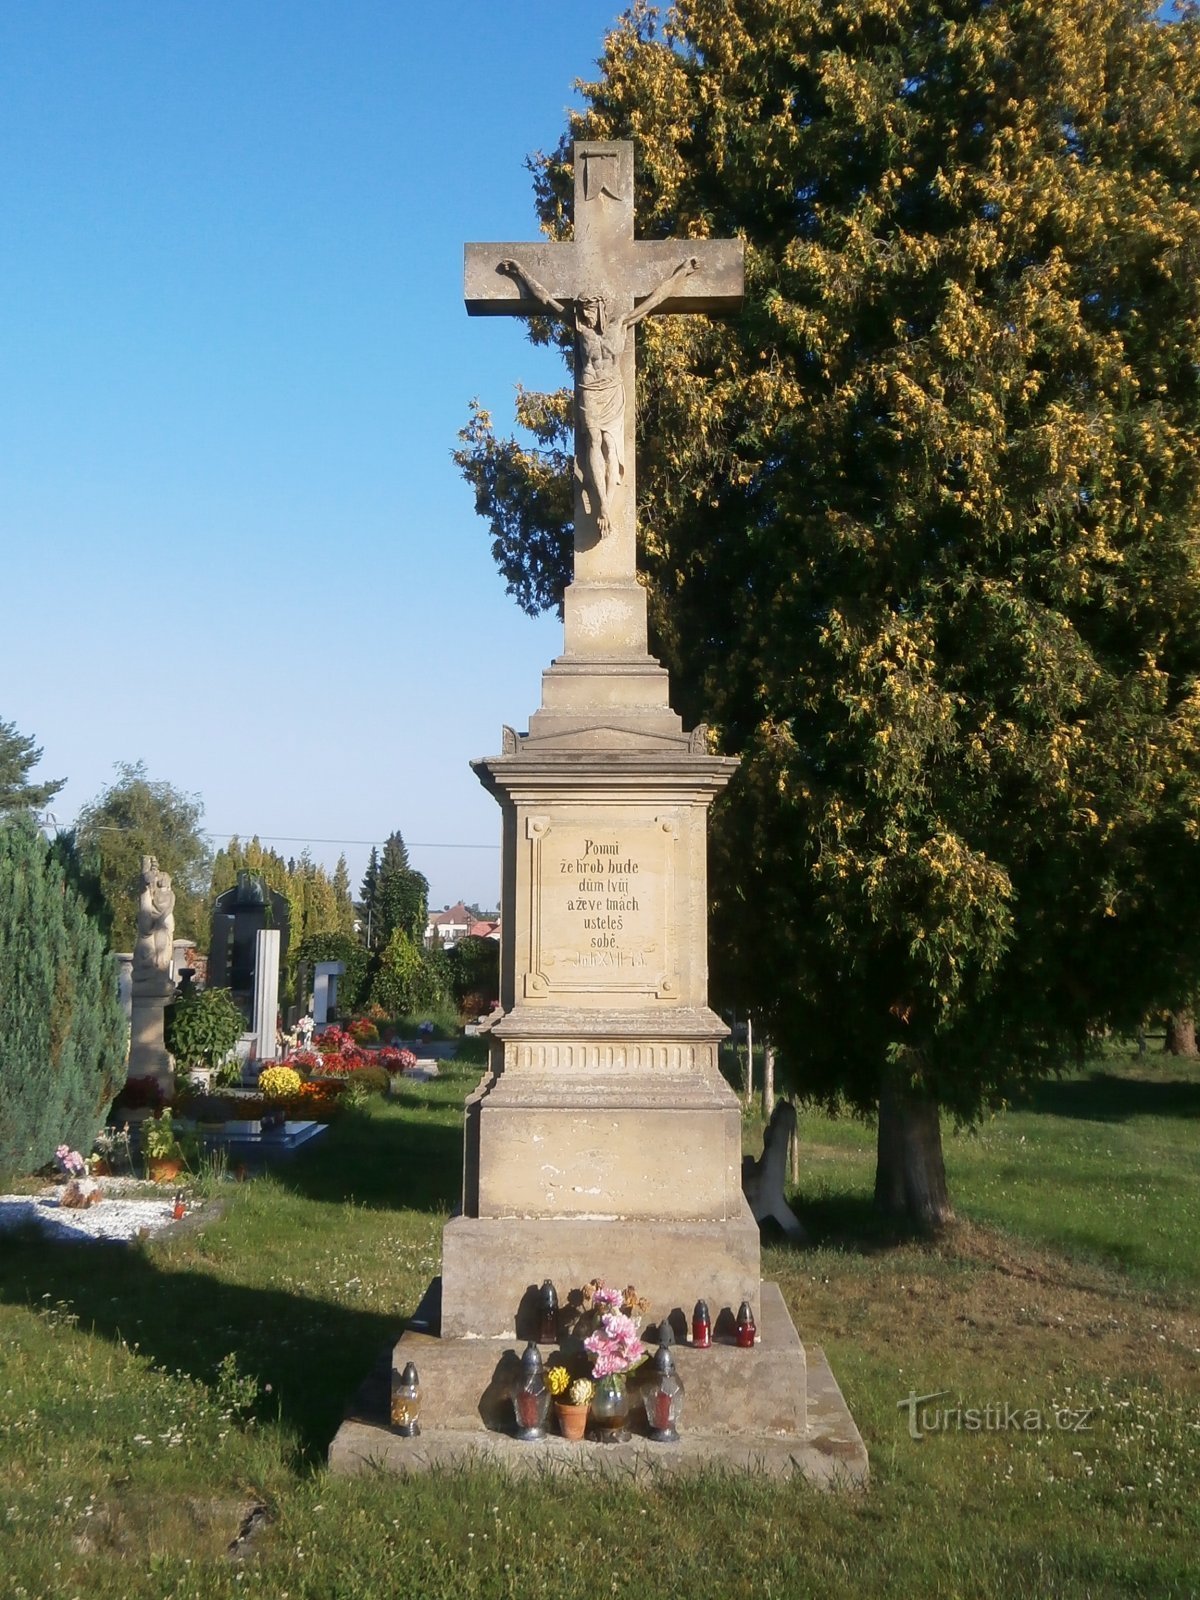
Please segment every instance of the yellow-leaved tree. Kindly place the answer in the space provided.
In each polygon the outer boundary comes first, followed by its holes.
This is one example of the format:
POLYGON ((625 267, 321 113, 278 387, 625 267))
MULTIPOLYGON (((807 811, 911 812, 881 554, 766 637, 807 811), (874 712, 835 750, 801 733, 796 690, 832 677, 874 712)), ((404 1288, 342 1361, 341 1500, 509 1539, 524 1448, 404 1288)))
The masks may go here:
MULTIPOLYGON (((884 1208, 933 1225, 949 1216, 939 1111, 963 1120, 1082 1049, 1091 1030, 1182 1000, 1200 976, 1200 322, 1200 33, 1195 19, 1161 23, 1150 5, 1117 0, 681 0, 662 25, 640 4, 615 29, 569 135, 635 140, 641 236, 745 237, 747 304, 737 319, 653 318, 640 331, 638 398, 640 537, 657 647, 672 670, 677 709, 709 725, 743 765, 715 819, 712 926, 714 991, 760 1013, 801 1091, 879 1114, 876 1198, 884 1208)), ((477 408, 457 456, 491 525, 497 561, 518 601, 531 610, 556 604, 569 572, 568 395, 518 397, 524 438, 500 439, 477 408)), ((534 165, 539 216, 555 237, 570 230, 570 142, 534 165)))

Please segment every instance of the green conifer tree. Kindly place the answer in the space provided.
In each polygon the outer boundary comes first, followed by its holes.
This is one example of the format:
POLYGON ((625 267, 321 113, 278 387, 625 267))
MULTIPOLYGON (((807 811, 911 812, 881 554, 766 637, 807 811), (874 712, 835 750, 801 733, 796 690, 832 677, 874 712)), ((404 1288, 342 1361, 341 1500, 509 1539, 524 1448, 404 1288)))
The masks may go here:
POLYGON ((113 1098, 124 1082, 129 1031, 118 999, 116 967, 103 936, 30 819, 18 816, 0 826, 0 1174, 28 1173, 49 1162, 61 1142, 88 1154, 113 1098))

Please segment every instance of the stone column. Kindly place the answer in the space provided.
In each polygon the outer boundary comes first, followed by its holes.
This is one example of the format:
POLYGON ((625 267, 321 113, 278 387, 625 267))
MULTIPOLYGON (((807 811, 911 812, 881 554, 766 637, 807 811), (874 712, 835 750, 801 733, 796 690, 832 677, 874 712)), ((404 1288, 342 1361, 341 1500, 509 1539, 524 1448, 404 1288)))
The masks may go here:
POLYGON ((277 1035, 280 953, 280 933, 278 929, 262 929, 256 934, 253 1015, 254 1028, 257 1036, 257 1057, 260 1062, 269 1063, 276 1059, 278 1050, 277 1035))

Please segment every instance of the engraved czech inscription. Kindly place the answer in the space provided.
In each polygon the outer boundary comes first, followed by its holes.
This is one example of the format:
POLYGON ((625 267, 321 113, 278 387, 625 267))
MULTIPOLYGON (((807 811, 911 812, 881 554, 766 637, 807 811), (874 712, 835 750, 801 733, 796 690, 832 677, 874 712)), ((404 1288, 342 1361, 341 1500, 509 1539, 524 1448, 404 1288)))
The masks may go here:
POLYGON ((674 825, 656 821, 584 826, 553 824, 539 840, 540 872, 536 965, 554 990, 627 991, 669 994, 673 970, 674 825))

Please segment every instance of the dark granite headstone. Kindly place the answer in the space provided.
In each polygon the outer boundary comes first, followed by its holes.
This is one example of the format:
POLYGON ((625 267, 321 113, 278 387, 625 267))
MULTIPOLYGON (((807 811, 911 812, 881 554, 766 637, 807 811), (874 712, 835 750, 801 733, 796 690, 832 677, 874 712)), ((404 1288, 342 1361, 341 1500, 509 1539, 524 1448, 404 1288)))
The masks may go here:
POLYGON ((256 935, 263 929, 278 929, 280 933, 280 963, 285 962, 289 938, 289 911, 287 897, 268 888, 261 878, 247 872, 241 872, 236 886, 217 897, 213 910, 209 986, 229 988, 235 995, 248 997, 253 994, 256 935))

